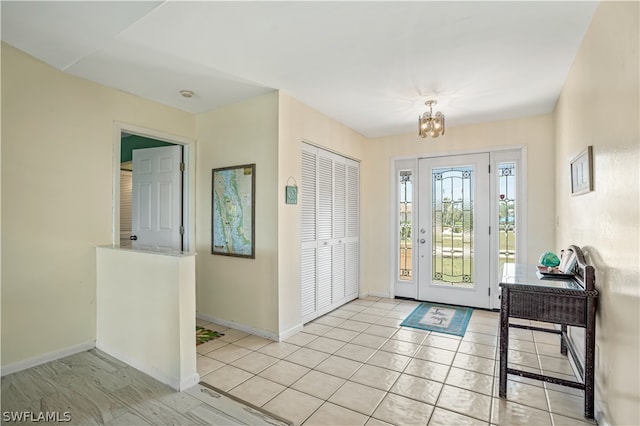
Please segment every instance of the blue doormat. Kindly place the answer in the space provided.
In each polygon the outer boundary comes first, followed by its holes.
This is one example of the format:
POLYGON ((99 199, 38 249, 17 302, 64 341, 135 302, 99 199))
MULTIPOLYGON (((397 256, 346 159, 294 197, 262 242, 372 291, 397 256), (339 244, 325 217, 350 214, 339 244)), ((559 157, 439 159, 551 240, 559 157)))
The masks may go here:
POLYGON ((443 333, 460 336, 464 336, 468 323, 473 311, 473 308, 423 302, 410 313, 400 325, 403 326, 443 333))

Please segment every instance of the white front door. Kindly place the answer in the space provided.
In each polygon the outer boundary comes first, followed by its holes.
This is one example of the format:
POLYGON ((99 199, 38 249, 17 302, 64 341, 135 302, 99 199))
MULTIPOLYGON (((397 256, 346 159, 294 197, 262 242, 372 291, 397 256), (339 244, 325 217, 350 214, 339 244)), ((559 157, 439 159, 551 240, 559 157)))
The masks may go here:
POLYGON ((162 147, 133 150, 132 218, 132 247, 163 251, 182 250, 182 174, 181 170, 182 152, 182 145, 174 145, 162 147))
POLYGON ((490 308, 490 238, 489 234, 490 200, 489 153, 419 159, 419 217, 416 237, 418 245, 418 299, 428 301, 485 308, 490 308))

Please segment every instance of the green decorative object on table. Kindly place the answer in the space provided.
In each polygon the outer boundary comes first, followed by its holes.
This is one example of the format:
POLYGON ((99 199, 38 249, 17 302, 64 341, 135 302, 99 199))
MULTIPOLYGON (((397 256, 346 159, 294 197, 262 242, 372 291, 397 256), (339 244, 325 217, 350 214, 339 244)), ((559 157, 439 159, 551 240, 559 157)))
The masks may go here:
POLYGON ((544 266, 552 268, 559 266, 561 261, 560 260, 558 256, 555 253, 548 251, 546 252, 545 252, 540 256, 539 263, 544 266))

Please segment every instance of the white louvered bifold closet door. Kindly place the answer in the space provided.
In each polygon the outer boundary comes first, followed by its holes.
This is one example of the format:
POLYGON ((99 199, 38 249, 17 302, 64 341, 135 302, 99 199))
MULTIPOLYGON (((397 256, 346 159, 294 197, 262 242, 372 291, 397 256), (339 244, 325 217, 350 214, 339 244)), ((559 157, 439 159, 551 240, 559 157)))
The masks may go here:
POLYGON ((334 204, 333 215, 334 240, 333 245, 332 270, 333 279, 332 284, 332 294, 334 302, 345 298, 345 268, 346 220, 346 163, 338 159, 334 163, 334 193, 333 200, 334 204))
POLYGON ((318 155, 318 246, 317 274, 318 300, 317 309, 322 310, 332 304, 332 265, 333 211, 333 163, 332 154, 319 150, 318 155))
POLYGON ((358 297, 359 281, 359 233, 360 225, 359 218, 360 206, 359 197, 360 193, 359 189, 360 185, 359 176, 359 163, 351 160, 347 160, 346 189, 347 208, 346 227, 346 259, 345 282, 345 296, 348 300, 358 297))
POLYGON ((317 311, 316 294, 317 252, 317 234, 316 230, 317 222, 316 208, 317 192, 317 153, 302 150, 302 165, 301 188, 300 194, 302 219, 301 226, 301 290, 302 304, 301 309, 303 318, 312 315, 317 311))
POLYGON ((336 308, 358 296, 359 258, 359 163, 310 145, 303 143, 302 154, 301 209, 302 213, 301 236, 301 278, 302 316, 303 324, 336 308))

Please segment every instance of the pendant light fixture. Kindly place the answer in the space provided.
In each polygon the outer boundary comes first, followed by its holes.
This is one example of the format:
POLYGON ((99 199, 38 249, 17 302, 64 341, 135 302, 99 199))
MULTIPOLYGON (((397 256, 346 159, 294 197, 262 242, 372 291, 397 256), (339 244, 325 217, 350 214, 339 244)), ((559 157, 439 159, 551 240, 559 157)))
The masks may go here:
POLYGON ((433 114, 433 106, 437 104, 437 100, 429 100, 424 103, 429 107, 429 111, 424 113, 422 116, 419 116, 419 136, 422 138, 430 137, 435 138, 445 133, 445 124, 444 115, 439 111, 433 114))

